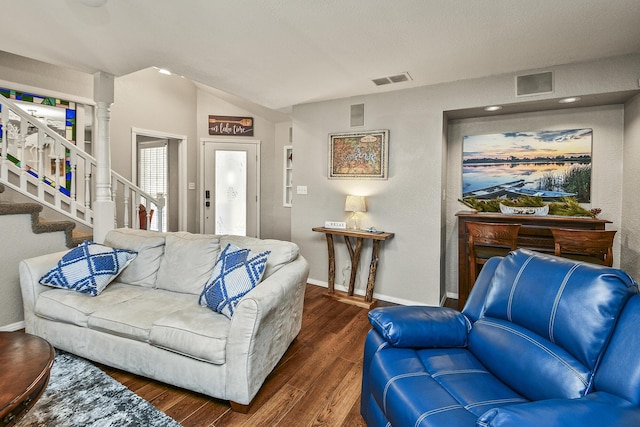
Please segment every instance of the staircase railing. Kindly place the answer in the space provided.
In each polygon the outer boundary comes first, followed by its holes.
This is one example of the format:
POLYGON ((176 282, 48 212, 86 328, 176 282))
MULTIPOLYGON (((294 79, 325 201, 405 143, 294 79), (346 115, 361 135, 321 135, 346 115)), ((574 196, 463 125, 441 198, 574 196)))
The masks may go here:
MULTIPOLYGON (((0 125, 2 129, 0 147, 0 182, 11 188, 72 219, 89 227, 93 226, 92 198, 95 186, 93 180, 96 168, 96 159, 61 136, 41 120, 20 108, 15 101, 0 95, 0 125)), ((112 196, 116 206, 114 218, 114 227, 140 228, 140 224, 151 224, 151 209, 155 210, 157 228, 161 227, 164 207, 164 197, 161 193, 154 197, 114 171, 111 171, 112 196), (146 206, 146 221, 140 217, 140 205, 146 206)))

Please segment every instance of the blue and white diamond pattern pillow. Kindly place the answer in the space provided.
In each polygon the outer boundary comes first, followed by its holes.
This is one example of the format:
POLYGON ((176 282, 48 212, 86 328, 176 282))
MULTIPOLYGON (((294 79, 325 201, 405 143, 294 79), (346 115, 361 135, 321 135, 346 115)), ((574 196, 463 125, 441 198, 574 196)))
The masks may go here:
POLYGON ((252 252, 248 249, 241 249, 231 244, 228 244, 220 254, 213 271, 212 276, 205 286, 199 300, 200 304, 224 315, 229 318, 233 316, 235 308, 241 299, 245 295, 260 283, 265 270, 267 258, 271 251, 259 253, 252 252))
POLYGON ((84 242, 64 255, 55 267, 41 277, 39 281, 40 284, 60 288, 68 289, 83 293, 87 293, 93 296, 99 295, 114 278, 137 256, 137 252, 123 249, 116 249, 85 240, 84 242))

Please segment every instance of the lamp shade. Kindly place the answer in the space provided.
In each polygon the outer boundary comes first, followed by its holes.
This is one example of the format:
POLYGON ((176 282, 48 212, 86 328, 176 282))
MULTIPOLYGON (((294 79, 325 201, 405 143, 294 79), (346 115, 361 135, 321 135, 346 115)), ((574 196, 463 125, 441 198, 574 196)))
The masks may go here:
POLYGON ((367 212, 366 205, 366 200, 364 196, 358 196, 348 195, 346 198, 345 207, 345 211, 354 212, 367 212))

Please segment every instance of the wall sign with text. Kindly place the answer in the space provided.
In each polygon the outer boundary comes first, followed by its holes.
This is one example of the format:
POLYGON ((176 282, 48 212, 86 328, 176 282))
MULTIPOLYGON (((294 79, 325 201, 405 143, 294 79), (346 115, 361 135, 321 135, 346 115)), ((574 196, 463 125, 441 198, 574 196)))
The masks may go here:
POLYGON ((209 135, 236 136, 254 136, 253 117, 245 117, 223 116, 209 115, 208 125, 209 127, 209 135))

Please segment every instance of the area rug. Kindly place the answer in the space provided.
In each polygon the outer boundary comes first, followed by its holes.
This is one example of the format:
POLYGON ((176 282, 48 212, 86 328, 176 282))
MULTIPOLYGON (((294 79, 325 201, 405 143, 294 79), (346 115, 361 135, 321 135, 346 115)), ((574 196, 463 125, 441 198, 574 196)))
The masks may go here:
POLYGON ((51 426, 62 427, 74 427, 78 426, 89 427, 150 426, 169 427, 180 427, 177 422, 131 391, 126 387, 86 360, 74 355, 57 350, 48 386, 38 402, 15 427, 51 426))

